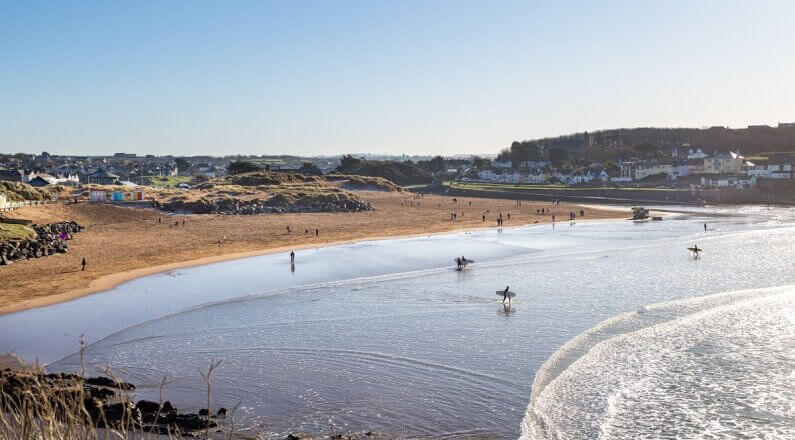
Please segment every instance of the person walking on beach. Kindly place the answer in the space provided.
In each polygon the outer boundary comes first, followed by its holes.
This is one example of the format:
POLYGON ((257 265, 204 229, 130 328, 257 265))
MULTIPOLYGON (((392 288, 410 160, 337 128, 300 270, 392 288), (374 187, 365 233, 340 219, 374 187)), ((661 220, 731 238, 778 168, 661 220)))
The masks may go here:
POLYGON ((704 226, 704 231, 707 232, 707 224, 705 221, 704 226))
POLYGON ((315 230, 316 233, 316 236, 319 236, 319 229, 316 228, 316 232, 315 230))
POLYGON ((83 257, 82 260, 81 264, 82 266, 82 271, 86 271, 85 270, 87 263, 85 257, 83 257))
POLYGON ((291 264, 294 264, 295 260, 295 254, 293 250, 292 252, 291 250, 290 255, 291 264))
POLYGON ((505 290, 503 292, 503 305, 506 301, 506 300, 510 301, 510 299, 508 295, 509 291, 509 286, 506 286, 505 290))

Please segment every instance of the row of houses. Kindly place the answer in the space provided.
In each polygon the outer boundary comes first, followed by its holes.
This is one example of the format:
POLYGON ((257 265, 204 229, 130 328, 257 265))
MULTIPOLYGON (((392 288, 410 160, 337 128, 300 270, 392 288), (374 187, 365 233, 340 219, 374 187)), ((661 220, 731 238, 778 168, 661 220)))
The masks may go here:
POLYGON ((705 154, 701 149, 690 150, 683 154, 668 158, 657 158, 626 160, 619 161, 610 173, 601 164, 595 163, 584 169, 578 170, 558 170, 549 162, 530 161, 519 164, 519 171, 508 161, 492 161, 492 168, 479 171, 477 180, 490 182, 539 184, 557 182, 572 185, 577 185, 595 182, 606 184, 623 184, 640 181, 665 180, 675 181, 690 176, 704 175, 703 183, 708 186, 731 186, 746 187, 755 186, 758 179, 795 179, 793 171, 794 159, 786 157, 772 160, 770 164, 756 165, 735 152, 721 153, 710 156, 705 154), (729 180, 728 176, 737 176, 729 180))
MULTIPOLYGON (((81 183, 80 177, 76 174, 52 174, 41 172, 30 172, 14 169, 10 170, 6 169, 0 169, 0 180, 20 182, 29 184, 35 187, 41 187, 51 185, 64 185, 75 186, 81 183)), ((97 169, 86 174, 83 183, 92 183, 106 185, 117 185, 130 184, 122 180, 119 176, 104 169, 97 169)))

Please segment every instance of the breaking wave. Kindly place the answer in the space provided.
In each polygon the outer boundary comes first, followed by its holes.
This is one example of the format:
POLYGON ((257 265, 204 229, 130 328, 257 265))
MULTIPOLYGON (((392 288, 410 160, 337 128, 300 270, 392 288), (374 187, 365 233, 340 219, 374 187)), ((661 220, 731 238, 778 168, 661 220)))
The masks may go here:
POLYGON ((535 378, 530 404, 523 419, 521 439, 642 438, 724 438, 742 435, 746 438, 795 438, 792 416, 795 388, 793 381, 795 366, 795 284, 770 288, 743 290, 651 305, 610 319, 568 342, 541 367, 535 378))

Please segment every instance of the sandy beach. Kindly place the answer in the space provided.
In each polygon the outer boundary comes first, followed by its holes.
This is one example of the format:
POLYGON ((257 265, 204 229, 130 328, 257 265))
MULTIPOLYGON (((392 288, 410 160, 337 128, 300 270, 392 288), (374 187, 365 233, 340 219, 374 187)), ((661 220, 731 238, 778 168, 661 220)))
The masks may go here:
POLYGON ((87 228, 69 241, 69 252, 44 258, 22 261, 0 268, 0 314, 53 304, 109 289, 128 280, 174 269, 263 254, 359 240, 438 233, 464 229, 496 227, 496 218, 502 212, 506 227, 550 222, 553 212, 559 221, 575 211, 579 220, 588 220, 626 217, 628 212, 597 209, 567 204, 554 206, 547 202, 523 201, 521 207, 513 200, 466 198, 453 202, 452 198, 429 195, 417 200, 410 193, 361 192, 362 197, 373 205, 374 211, 362 213, 325 213, 271 214, 247 216, 200 215, 170 215, 154 210, 91 204, 56 204, 24 208, 8 213, 8 217, 29 219, 37 223, 74 220, 87 228), (81 271, 81 258, 87 258, 87 271, 81 271), (552 211, 544 214, 535 213, 541 207, 552 211), (457 218, 451 222, 450 215, 454 211, 457 218), (585 211, 585 217, 578 217, 581 209, 585 211))

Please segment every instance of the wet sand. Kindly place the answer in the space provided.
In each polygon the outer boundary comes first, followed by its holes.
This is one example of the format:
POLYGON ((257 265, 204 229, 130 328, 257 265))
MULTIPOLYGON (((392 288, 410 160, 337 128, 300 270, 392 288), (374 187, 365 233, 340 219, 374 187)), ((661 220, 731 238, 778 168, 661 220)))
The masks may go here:
POLYGON ((569 204, 552 205, 548 202, 523 201, 520 207, 512 200, 459 198, 457 204, 449 197, 429 195, 417 200, 407 193, 360 192, 361 196, 375 207, 374 211, 362 213, 325 213, 271 214, 247 216, 203 215, 170 215, 154 210, 87 204, 62 204, 28 207, 9 213, 9 217, 30 219, 37 223, 74 220, 87 228, 69 241, 69 253, 19 262, 0 268, 0 314, 54 304, 109 289, 126 281, 155 273, 238 258, 359 240, 419 235, 496 226, 496 219, 501 211, 505 220, 504 227, 550 222, 553 212, 558 221, 576 211, 579 220, 627 218, 627 211, 604 210, 569 204), (80 261, 85 257, 88 264, 86 271, 80 271, 80 261), (537 214, 536 209, 544 207, 552 212, 537 214), (456 220, 450 221, 451 212, 457 212, 456 220), (585 217, 579 218, 580 208, 585 211, 585 217))

